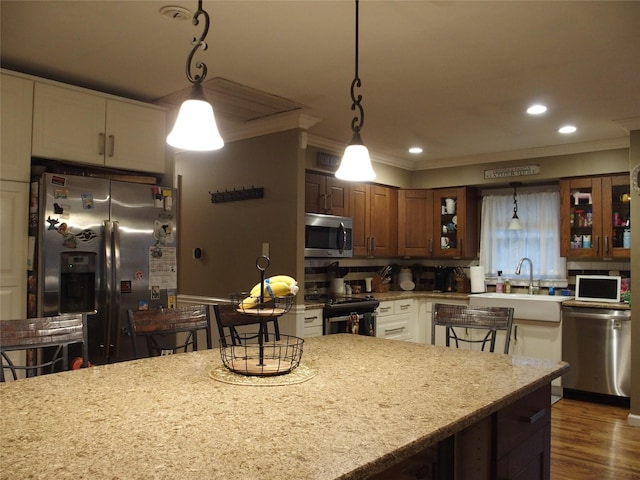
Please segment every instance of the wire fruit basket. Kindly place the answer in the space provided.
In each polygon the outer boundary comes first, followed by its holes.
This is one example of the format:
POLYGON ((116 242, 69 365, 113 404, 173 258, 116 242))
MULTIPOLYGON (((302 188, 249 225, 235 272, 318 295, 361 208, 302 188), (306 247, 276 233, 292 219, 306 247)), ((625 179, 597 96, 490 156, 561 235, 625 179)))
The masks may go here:
POLYGON ((265 271, 270 263, 269 257, 263 255, 257 258, 256 267, 260 273, 260 282, 249 292, 230 294, 231 301, 237 312, 246 316, 257 317, 259 325, 258 333, 240 334, 234 331, 231 335, 221 338, 220 343, 221 358, 225 367, 236 373, 251 376, 269 376, 287 374, 300 365, 304 340, 294 336, 280 334, 276 318, 290 311, 298 289, 297 284, 291 277, 281 275, 265 280, 265 271), (275 329, 274 335, 267 334, 267 321, 273 321, 275 329))
POLYGON ((225 337, 225 342, 221 342, 220 352, 222 361, 226 368, 238 374, 249 376, 271 376, 287 374, 299 366, 302 355, 304 339, 288 335, 279 335, 278 339, 273 335, 269 337, 273 340, 268 341, 255 334, 240 334, 240 342, 232 335, 225 337))

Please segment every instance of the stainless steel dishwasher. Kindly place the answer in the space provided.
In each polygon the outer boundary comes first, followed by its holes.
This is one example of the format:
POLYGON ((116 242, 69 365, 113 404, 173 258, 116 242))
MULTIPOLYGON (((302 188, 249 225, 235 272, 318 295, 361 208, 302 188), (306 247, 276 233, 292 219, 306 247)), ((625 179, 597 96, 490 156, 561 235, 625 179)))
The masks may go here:
POLYGON ((562 358, 570 364, 570 369, 562 378, 562 388, 621 397, 630 397, 631 342, 631 310, 573 307, 563 307, 562 344, 562 358))

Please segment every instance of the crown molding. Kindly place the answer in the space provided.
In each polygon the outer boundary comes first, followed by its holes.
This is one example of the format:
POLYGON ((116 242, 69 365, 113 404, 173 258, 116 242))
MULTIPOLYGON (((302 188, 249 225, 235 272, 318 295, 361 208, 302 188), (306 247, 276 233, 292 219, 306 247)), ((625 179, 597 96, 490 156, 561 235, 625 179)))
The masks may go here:
POLYGON ((640 117, 631 118, 626 119, 614 120, 620 126, 628 133, 634 130, 640 130, 640 117))
POLYGON ((621 138, 611 139, 591 142, 587 142, 559 145, 546 146, 513 151, 497 152, 461 157, 444 159, 424 160, 417 162, 414 169, 419 170, 463 166, 528 159, 557 156, 608 150, 623 148, 629 148, 629 137, 623 137, 621 138))
POLYGON ((301 110, 294 110, 254 120, 244 123, 225 122, 225 119, 221 119, 221 131, 224 131, 223 136, 225 142, 231 142, 275 133, 293 129, 298 129, 307 130, 320 121, 321 119, 313 116, 301 110))

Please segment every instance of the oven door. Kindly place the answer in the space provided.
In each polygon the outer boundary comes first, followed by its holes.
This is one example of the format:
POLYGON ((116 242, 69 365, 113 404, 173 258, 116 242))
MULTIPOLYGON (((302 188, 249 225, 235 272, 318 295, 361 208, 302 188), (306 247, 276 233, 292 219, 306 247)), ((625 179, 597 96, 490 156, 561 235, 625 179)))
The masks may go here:
POLYGON ((324 321, 324 329, 323 331, 324 335, 342 333, 348 333, 369 336, 376 336, 376 323, 377 311, 360 313, 354 312, 345 315, 335 316, 325 316, 324 321))

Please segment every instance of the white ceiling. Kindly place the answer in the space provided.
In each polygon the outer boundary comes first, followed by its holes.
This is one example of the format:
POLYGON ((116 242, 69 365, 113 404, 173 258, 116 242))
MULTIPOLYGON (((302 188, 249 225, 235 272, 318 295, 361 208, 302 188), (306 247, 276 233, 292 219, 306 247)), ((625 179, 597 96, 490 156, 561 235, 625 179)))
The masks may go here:
MULTIPOLYGON (((507 160, 628 146, 628 128, 640 128, 640 1, 372 1, 360 2, 360 90, 365 117, 361 135, 375 159, 413 169, 507 160), (524 113, 532 102, 543 102, 550 108, 544 116, 534 118, 524 113), (570 137, 557 134, 557 129, 568 122, 579 127, 570 137), (425 153, 415 157, 407 153, 408 146, 421 145, 425 153)), ((187 21, 170 20, 158 14, 161 6, 176 5, 196 11, 196 0, 100 1, 35 1, 1 0, 1 63, 5 67, 146 101, 175 100, 189 89, 184 70, 192 36, 200 36, 201 29, 187 21)), ((316 142, 344 146, 351 138, 350 84, 354 76, 355 7, 353 1, 242 1, 203 1, 211 20, 207 50, 195 54, 209 66, 207 80, 216 85, 238 85, 247 96, 244 106, 271 99, 276 107, 292 104, 321 119, 309 132, 316 142)), ((213 90, 212 104, 220 103, 220 115, 232 114, 213 90)))

